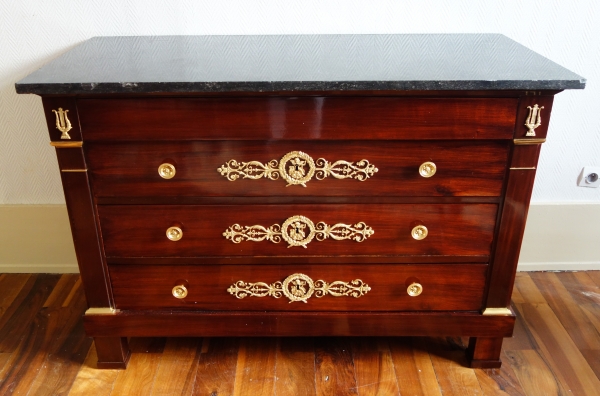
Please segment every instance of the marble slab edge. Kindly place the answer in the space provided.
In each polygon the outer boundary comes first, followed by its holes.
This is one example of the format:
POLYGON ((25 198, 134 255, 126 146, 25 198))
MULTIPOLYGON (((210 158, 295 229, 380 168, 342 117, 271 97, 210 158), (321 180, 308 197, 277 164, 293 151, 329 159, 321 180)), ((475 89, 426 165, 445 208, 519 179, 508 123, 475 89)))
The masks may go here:
POLYGON ((66 83, 28 84, 19 83, 15 84, 17 94, 25 94, 54 95, 59 94, 109 94, 132 93, 197 93, 240 92, 290 92, 317 91, 367 91, 371 90, 392 91, 465 90, 550 90, 585 89, 586 79, 580 80, 539 80, 529 81, 525 80, 473 81, 301 81, 285 81, 267 82, 259 81, 237 82, 163 82, 83 83, 66 83))

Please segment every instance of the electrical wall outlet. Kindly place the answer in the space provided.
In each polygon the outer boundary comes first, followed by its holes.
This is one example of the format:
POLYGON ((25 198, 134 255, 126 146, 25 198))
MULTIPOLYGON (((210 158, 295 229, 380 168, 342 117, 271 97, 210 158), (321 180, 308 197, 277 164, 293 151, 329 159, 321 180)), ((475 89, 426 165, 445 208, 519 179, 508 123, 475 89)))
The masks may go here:
POLYGON ((587 187, 600 187, 600 167, 586 166, 582 170, 578 178, 577 183, 578 186, 587 187))

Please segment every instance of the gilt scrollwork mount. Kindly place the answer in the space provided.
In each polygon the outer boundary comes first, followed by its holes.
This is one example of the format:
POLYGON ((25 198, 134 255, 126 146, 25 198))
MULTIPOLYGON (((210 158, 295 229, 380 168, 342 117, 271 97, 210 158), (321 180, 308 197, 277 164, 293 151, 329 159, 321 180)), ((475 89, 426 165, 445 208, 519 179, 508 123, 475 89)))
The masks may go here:
POLYGON ((320 298, 329 295, 336 297, 347 296, 357 298, 361 297, 372 289, 360 279, 356 279, 349 282, 339 281, 335 281, 330 283, 320 280, 313 281, 309 276, 301 273, 297 273, 289 276, 284 280, 275 282, 270 284, 263 282, 257 282, 251 283, 240 280, 236 282, 227 289, 229 293, 239 299, 243 299, 247 297, 264 297, 268 296, 276 298, 287 297, 291 302, 302 302, 306 303, 309 298, 313 296, 320 298))
POLYGON ((374 234, 374 230, 363 222, 361 222, 351 225, 340 223, 329 225, 324 222, 320 222, 315 225, 309 218, 299 215, 295 215, 285 220, 281 225, 275 224, 267 228, 261 225, 243 226, 236 223, 223 232, 223 236, 234 243, 239 243, 243 241, 249 241, 258 242, 266 240, 275 243, 279 243, 283 239, 288 243, 288 247, 300 246, 304 248, 314 239, 321 241, 330 238, 336 240, 352 240, 358 242, 362 242, 374 234))
POLYGON ((253 179, 267 178, 271 180, 283 179, 287 182, 287 186, 300 185, 304 187, 314 176, 318 181, 330 176, 339 179, 355 179, 363 182, 379 170, 365 159, 355 162, 341 160, 330 162, 323 158, 319 158, 315 161, 311 156, 301 151, 292 151, 283 156, 279 161, 274 160, 264 163, 258 161, 240 162, 234 159, 230 160, 216 170, 230 181, 234 181, 240 178, 253 179))

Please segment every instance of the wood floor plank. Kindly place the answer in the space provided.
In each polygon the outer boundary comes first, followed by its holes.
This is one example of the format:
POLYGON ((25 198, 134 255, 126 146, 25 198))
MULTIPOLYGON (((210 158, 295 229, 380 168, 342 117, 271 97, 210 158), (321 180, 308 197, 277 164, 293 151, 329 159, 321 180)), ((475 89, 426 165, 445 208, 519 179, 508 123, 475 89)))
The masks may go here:
MULTIPOLYGON (((594 326, 596 330, 600 332, 600 306, 596 304, 586 304, 581 306, 583 311, 594 326)), ((600 378, 600 359, 598 351, 582 350, 580 351, 598 378, 600 378)))
POLYGON ((598 286, 590 276, 588 272, 581 271, 579 272, 570 272, 556 273, 556 275, 578 305, 589 304, 600 304, 600 286, 598 286))
POLYGON ((278 396, 291 396, 304 395, 309 396, 316 395, 315 372, 315 358, 314 343, 312 338, 295 338, 281 338, 278 340, 275 371, 275 394, 278 396))
POLYGON ((276 348, 277 338, 241 338, 239 346, 234 388, 233 394, 237 396, 244 396, 248 395, 259 396, 273 396, 275 379, 275 370, 276 348))
POLYGON ((482 390, 485 395, 527 395, 522 387, 518 378, 510 365, 507 363, 508 357, 503 353, 501 356, 503 363, 502 367, 498 369, 488 369, 474 370, 482 390))
POLYGON ((600 350, 600 335, 593 326, 589 320, 555 273, 545 273, 539 272, 530 274, 531 278, 535 283, 554 313, 567 331, 570 337, 580 350, 600 350))
POLYGON ((59 279, 52 291, 42 306, 45 308, 52 306, 56 306, 56 301, 59 300, 62 302, 66 297, 65 292, 65 288, 69 293, 76 281, 79 279, 79 275, 75 274, 62 274, 59 279))
POLYGON ((11 368, 13 363, 14 357, 12 353, 0 353, 0 383, 2 382, 5 377, 5 375, 10 368, 11 368))
POLYGON ((515 281, 515 286, 518 290, 525 302, 530 303, 546 303, 546 301, 531 278, 528 272, 518 272, 515 281))
POLYGON ((31 386, 29 393, 33 395, 62 395, 67 394, 72 385, 92 343, 91 339, 86 337, 81 318, 87 307, 82 288, 77 287, 78 275, 69 274, 70 277, 74 277, 75 281, 70 289, 65 287, 66 296, 72 295, 69 305, 64 305, 64 299, 59 298, 41 311, 49 317, 52 324, 47 331, 48 345, 45 358, 37 375, 31 386))
POLYGON ((111 395, 116 396, 125 395, 132 396, 137 395, 144 396, 149 395, 152 389, 165 344, 165 338, 133 338, 131 341, 131 357, 127 369, 119 372, 115 381, 111 395))
POLYGON ((64 300, 62 306, 65 307, 70 305, 72 301, 72 300, 76 295, 76 294, 79 290, 81 288, 82 284, 81 278, 77 277, 77 281, 76 282, 71 289, 70 292, 64 300))
POLYGON ((352 338, 352 349, 358 395, 363 396, 374 396, 399 395, 399 391, 393 363, 390 350, 386 339, 382 339, 369 337, 352 338))
POLYGON ((2 328, 3 322, 2 318, 15 299, 19 294, 21 290, 30 278, 32 274, 2 274, 0 280, 0 328, 2 328))
POLYGON ((547 304, 516 304, 538 344, 540 353, 551 368, 554 374, 564 386, 574 394, 581 395, 595 395, 600 387, 600 382, 589 365, 552 310, 547 304))
POLYGON ((596 284, 598 286, 600 286, 600 271, 586 271, 590 277, 596 284))
POLYGON ((592 369, 598 378, 600 378, 600 351, 596 350, 580 350, 580 351, 586 360, 589 365, 592 369))
POLYGON ((239 338, 205 338, 199 343, 197 358, 198 362, 192 394, 197 396, 214 395, 233 395, 236 378, 236 370, 238 358, 239 342, 239 338))
POLYGON ((580 351, 583 356, 590 366, 598 378, 600 378, 600 351, 595 351, 585 350, 585 349, 580 351))
POLYGON ((351 346, 349 340, 345 338, 323 337, 315 338, 315 364, 316 370, 315 374, 317 395, 332 396, 357 395, 355 370, 352 358, 351 346))
POLYGON ((59 353, 50 355, 43 364, 30 389, 29 395, 66 395, 68 394, 85 358, 85 353, 90 347, 92 340, 85 336, 82 325, 81 330, 73 332, 69 344, 64 346, 64 350, 59 353))
POLYGON ((25 294, 25 297, 16 297, 15 302, 20 299, 23 306, 19 305, 18 309, 13 310, 14 302, 8 311, 13 311, 5 326, 0 331, 0 352, 8 352, 12 353, 9 367, 2 371, 2 378, 0 378, 0 394, 26 394, 38 374, 42 364, 46 358, 52 338, 48 336, 59 330, 60 323, 55 320, 58 315, 50 315, 39 311, 58 280, 59 276, 51 275, 37 275, 31 277, 26 286, 21 290, 20 295, 25 294))
POLYGON ((401 395, 428 396, 441 396, 441 392, 435 372, 429 354, 425 348, 412 348, 416 338, 408 337, 395 337, 389 339, 390 348, 399 390, 401 395))
POLYGON ((99 396, 109 396, 112 392, 115 381, 118 375, 121 370, 97 369, 97 356, 95 347, 93 343, 79 371, 69 392, 69 396, 86 396, 90 395, 99 396))
MULTIPOLYGON (((8 322, 24 301, 29 297, 31 289, 38 279, 38 275, 25 274, 26 278, 23 283, 18 286, 11 283, 12 277, 10 274, 4 274, 2 284, 4 288, 0 290, 2 297, 0 301, 2 301, 2 315, 0 315, 0 332, 5 329, 8 322)), ((0 353, 3 353, 1 340, 0 338, 0 353)))
POLYGON ((513 310, 516 316, 515 326, 513 332, 513 336, 504 339, 503 344, 503 350, 532 350, 538 348, 533 337, 527 330, 525 325, 524 320, 521 316, 519 311, 515 308, 513 310))
MULTIPOLYGON (((600 289, 588 274, 587 272, 566 272, 554 274, 560 281, 571 297, 574 305, 577 312, 583 315, 588 324, 583 325, 584 327, 577 330, 577 331, 600 339, 600 289)), ((596 375, 600 378, 600 352, 597 348, 591 349, 577 344, 582 354, 596 375)))
MULTIPOLYGON (((515 303, 522 303, 526 302, 524 297, 523 297, 521 293, 517 287, 513 287, 513 291, 512 293, 511 300, 515 303)), ((520 277, 520 273, 517 273, 517 278, 520 277)))
POLYGON ((458 348, 451 340, 435 338, 427 340, 427 349, 430 355, 440 388, 444 396, 449 395, 483 395, 483 392, 473 369, 468 368, 464 348, 458 348))
POLYGON ((19 292, 17 296, 6 310, 4 315, 0 319, 0 353, 9 352, 13 352, 21 342, 29 327, 53 289, 60 277, 59 275, 40 274, 29 277, 19 292))
MULTIPOLYGON (((2 368, 0 368, 0 388, 4 387, 6 390, 8 385, 6 381, 9 379, 7 377, 11 370, 13 370, 15 365, 17 361, 18 354, 14 353, 2 353, 0 355, 5 361, 2 368)), ((10 384, 11 388, 9 389, 14 389, 14 384, 10 384)))
POLYGON ((166 342, 151 394, 158 396, 173 394, 174 395, 183 395, 187 384, 194 380, 198 361, 197 358, 197 351, 199 343, 199 338, 169 338, 166 342))
POLYGON ((600 304, 581 304, 580 307, 589 320, 596 330, 596 331, 600 332, 600 304))
POLYGON ((18 394, 27 395, 31 387, 43 366, 43 362, 46 360, 48 352, 45 338, 45 334, 50 325, 43 319, 36 318, 31 325, 24 338, 13 353, 13 360, 11 363, 11 368, 0 382, 0 394, 18 394))
POLYGON ((187 377, 186 378, 181 395, 185 395, 186 396, 191 395, 193 394, 196 378, 197 367, 198 361, 198 351, 195 352, 197 352, 195 362, 187 377))
POLYGON ((564 393, 554 374, 543 359, 542 359, 537 351, 533 350, 520 350, 516 351, 505 351, 504 356, 506 357, 504 364, 509 365, 514 372, 526 395, 566 395, 569 393, 564 393))
POLYGON ((0 353, 0 373, 2 372, 5 367, 8 363, 12 354, 10 353, 0 353))

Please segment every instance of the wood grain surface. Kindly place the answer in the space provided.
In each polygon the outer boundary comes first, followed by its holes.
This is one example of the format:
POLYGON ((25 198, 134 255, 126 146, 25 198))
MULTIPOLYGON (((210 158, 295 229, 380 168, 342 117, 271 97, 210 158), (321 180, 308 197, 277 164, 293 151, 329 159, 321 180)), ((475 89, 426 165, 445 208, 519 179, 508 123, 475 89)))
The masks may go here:
POLYGON ((299 140, 323 140, 370 139, 374 140, 469 139, 512 139, 518 100, 514 98, 411 98, 389 97, 270 97, 266 98, 185 98, 79 99, 77 104, 83 138, 87 141, 162 140, 299 140))
MULTIPOLYGON (((98 207, 101 227, 107 257, 183 257, 206 256, 281 256, 322 257, 333 256, 345 256, 350 263, 351 256, 422 255, 488 255, 490 251, 496 217, 497 205, 490 204, 404 205, 302 205, 199 205, 191 206, 169 205, 104 205, 98 207), (299 215, 310 219, 315 226, 320 222, 330 225, 343 224, 356 227, 359 222, 363 222, 375 232, 360 243, 352 239, 338 240, 331 238, 320 241, 315 238, 304 248, 298 245, 288 249, 289 244, 282 239, 277 243, 267 240, 233 242, 222 234, 236 223, 242 227, 256 225, 268 228, 274 225, 282 226, 287 219, 299 215), (428 230, 427 238, 420 240, 412 239, 411 230, 418 225, 424 225, 428 230), (167 239, 166 230, 173 226, 180 227, 184 235, 176 242, 167 239)), ((303 232, 308 235, 311 229, 305 228, 303 232)))
MULTIPOLYGON (((118 265, 111 266, 110 272, 117 309, 144 309, 169 308, 206 311, 392 311, 450 311, 454 310, 473 311, 481 309, 487 265, 479 264, 457 265, 370 265, 367 270, 364 265, 345 264, 341 265, 299 265, 291 267, 287 265, 225 266, 140 266, 118 265), (279 298, 271 296, 238 298, 228 292, 229 288, 238 282, 272 284, 283 281, 289 276, 298 273, 305 274, 313 280, 317 288, 319 279, 330 284, 339 281, 347 283, 359 279, 372 289, 360 297, 324 295, 320 298, 316 290, 306 302, 297 301, 292 303, 282 292, 279 298), (185 298, 179 299, 172 296, 172 288, 182 283, 189 291, 185 298), (422 285, 423 291, 419 296, 413 297, 407 294, 407 287, 415 282, 422 285)), ((301 286, 305 292, 310 290, 306 280, 301 286)))
MULTIPOLYGON (((508 141, 463 142, 449 141, 416 142, 392 141, 324 141, 320 142, 302 141, 223 141, 90 143, 85 145, 86 159, 89 165, 94 193, 97 197, 214 197, 334 197, 375 197, 383 195, 387 197, 423 197, 427 196, 444 197, 471 196, 476 197, 500 196, 505 175, 509 150, 508 141), (288 186, 279 169, 281 159, 289 152, 302 151, 315 161, 315 173, 305 186, 300 185, 288 186), (359 170, 366 168, 356 164, 364 159, 378 171, 369 175, 359 172, 353 177, 340 179, 334 176, 344 175, 344 168, 354 166, 359 170), (158 174, 158 167, 165 162, 176 168, 174 178, 164 179, 158 174), (427 179, 419 174, 419 167, 425 162, 434 162, 437 172, 427 179), (336 172, 330 174, 317 170, 326 168, 322 158, 332 165, 339 161, 348 161, 335 165, 336 172), (261 173, 260 164, 266 165, 273 160, 278 164, 270 166, 272 180, 261 173), (244 172, 223 173, 217 170, 223 167, 232 170, 241 168, 244 172), (251 172, 240 164, 257 161, 249 166, 256 170, 251 172), (239 164, 227 166, 233 159, 239 164), (365 177, 363 181, 357 180, 357 176, 365 177)), ((307 176, 312 168, 305 158, 302 168, 307 176)), ((292 164, 288 161, 283 166, 287 173, 292 164)))
POLYGON ((491 271, 488 283, 488 294, 486 306, 493 308, 497 307, 502 308, 507 307, 510 303, 522 240, 534 182, 536 170, 511 170, 507 182, 504 204, 501 210, 502 216, 499 222, 495 244, 495 251, 491 258, 491 271))
POLYGON ((504 343, 502 358, 504 363, 501 369, 465 369, 466 340, 459 338, 415 337, 372 338, 364 337, 268 338, 132 338, 132 359, 127 370, 100 370, 96 368, 96 352, 91 340, 84 337, 81 316, 86 305, 77 275, 0 275, 0 284, 7 286, 0 289, 1 317, 0 394, 61 395, 113 395, 136 394, 189 395, 371 395, 375 394, 454 395, 596 395, 600 385, 597 372, 592 335, 598 332, 597 308, 600 294, 600 276, 598 272, 571 273, 519 273, 516 282, 514 306, 518 314, 514 342, 504 343), (570 326, 572 318, 578 318, 579 330, 570 326))
POLYGON ((446 311, 430 312, 424 316, 421 311, 409 312, 358 312, 304 311, 300 312, 284 311, 279 312, 251 311, 230 311, 204 312, 166 308, 162 310, 121 311, 111 315, 85 315, 84 320, 86 334, 95 337, 101 337, 109 331, 116 336, 149 337, 169 336, 174 337, 193 337, 202 336, 211 337, 232 336, 280 336, 287 337, 310 336, 399 336, 440 336, 450 334, 457 336, 480 337, 511 337, 515 320, 514 316, 494 316, 482 315, 476 311, 446 311))
POLYGON ((276 376, 275 389, 275 394, 279 395, 292 396, 301 395, 312 396, 316 395, 315 354, 314 343, 315 339, 311 338, 279 338, 277 348, 275 378, 276 376))

